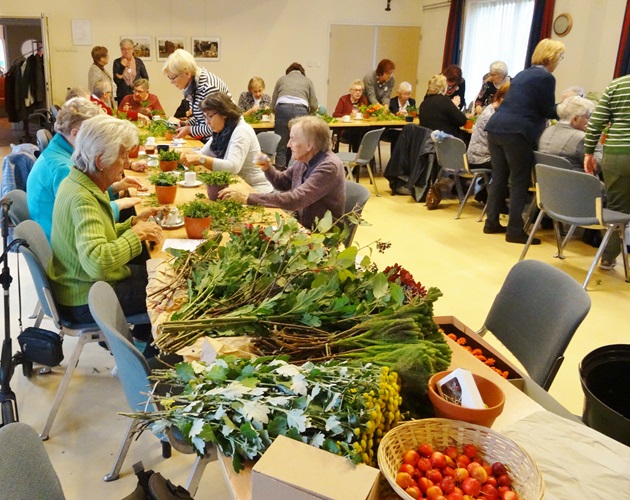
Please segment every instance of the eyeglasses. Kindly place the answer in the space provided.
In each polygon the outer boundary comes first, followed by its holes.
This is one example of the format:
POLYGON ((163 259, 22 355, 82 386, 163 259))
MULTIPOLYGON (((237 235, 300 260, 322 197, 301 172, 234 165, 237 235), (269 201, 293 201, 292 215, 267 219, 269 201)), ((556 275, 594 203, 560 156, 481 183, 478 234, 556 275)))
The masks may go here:
POLYGON ((205 112, 204 115, 207 121, 213 120, 211 119, 217 114, 216 112, 211 114, 210 112, 205 112))
POLYGON ((133 93, 136 94, 143 94, 148 93, 148 91, 144 89, 134 89, 133 93))
POLYGON ((351 88, 350 91, 353 92, 363 92, 363 89, 361 88, 351 88))
POLYGON ((181 76, 181 74, 177 74, 179 75, 173 76, 167 75, 170 81, 172 82, 174 81, 181 76))

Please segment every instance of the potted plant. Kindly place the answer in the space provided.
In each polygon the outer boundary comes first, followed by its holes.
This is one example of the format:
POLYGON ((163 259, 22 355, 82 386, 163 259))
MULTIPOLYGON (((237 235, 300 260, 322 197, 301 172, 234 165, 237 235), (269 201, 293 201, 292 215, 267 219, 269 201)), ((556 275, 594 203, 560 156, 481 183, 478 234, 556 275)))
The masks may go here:
POLYGON ((181 157, 180 153, 176 151, 172 150, 168 150, 164 151, 159 151, 159 163, 160 169, 164 172, 175 170, 181 157))
POLYGON ((165 172, 160 172, 149 176, 149 182, 155 186, 155 191, 159 204, 172 204, 175 200, 177 189, 177 177, 173 174, 165 172))
POLYGON ((193 239, 202 239, 210 227, 214 210, 213 203, 204 198, 198 198, 178 206, 179 211, 184 215, 184 225, 188 238, 193 239))
POLYGON ((208 197, 212 201, 216 200, 219 192, 230 184, 238 182, 229 172, 221 171, 213 171, 211 172, 198 174, 199 179, 206 184, 208 197))
POLYGON ((418 116, 418 108, 414 105, 410 105, 406 107, 407 116, 406 117, 406 121, 411 122, 418 116))

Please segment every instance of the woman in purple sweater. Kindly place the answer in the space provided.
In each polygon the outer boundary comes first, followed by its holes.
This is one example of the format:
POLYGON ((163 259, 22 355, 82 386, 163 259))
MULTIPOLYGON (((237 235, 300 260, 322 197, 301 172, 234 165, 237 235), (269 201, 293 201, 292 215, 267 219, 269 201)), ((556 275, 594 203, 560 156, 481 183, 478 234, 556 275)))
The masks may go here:
POLYGON ((345 180, 343 164, 331 150, 330 132, 327 123, 315 116, 301 116, 290 121, 290 138, 288 144, 295 162, 286 171, 280 171, 273 167, 268 157, 264 155, 259 156, 257 163, 276 191, 269 193, 246 193, 239 185, 227 187, 219 193, 220 199, 234 199, 252 205, 261 205, 295 212, 298 220, 305 228, 313 228, 316 218, 322 218, 326 211, 330 211, 334 219, 338 219, 344 214, 345 198, 345 180))

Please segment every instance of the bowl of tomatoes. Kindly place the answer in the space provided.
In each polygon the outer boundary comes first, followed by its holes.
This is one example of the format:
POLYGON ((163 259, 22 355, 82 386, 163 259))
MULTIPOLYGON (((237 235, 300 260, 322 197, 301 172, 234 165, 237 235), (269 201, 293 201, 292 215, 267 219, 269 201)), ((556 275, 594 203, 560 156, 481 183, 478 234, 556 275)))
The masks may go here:
POLYGON ((392 429, 383 437, 378 450, 378 464, 381 471, 395 492, 403 499, 415 499, 419 498, 457 500, 469 499, 500 500, 541 500, 544 496, 544 482, 539 469, 528 453, 515 442, 497 432, 486 427, 455 420, 435 418, 405 422, 392 429))

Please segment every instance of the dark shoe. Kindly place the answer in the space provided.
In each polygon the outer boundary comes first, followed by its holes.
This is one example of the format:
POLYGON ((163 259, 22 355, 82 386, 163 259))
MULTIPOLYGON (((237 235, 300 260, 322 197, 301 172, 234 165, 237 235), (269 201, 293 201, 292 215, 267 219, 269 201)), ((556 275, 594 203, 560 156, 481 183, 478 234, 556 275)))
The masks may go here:
POLYGON ((483 231, 486 234, 499 234, 506 233, 507 229, 506 227, 499 224, 500 225, 487 224, 487 222, 484 226, 483 231))
MULTIPOLYGON (((506 234, 506 241, 511 243, 526 244, 529 237, 528 233, 523 232, 523 233, 515 235, 506 234)), ((533 238, 530 245, 541 245, 541 240, 537 238, 533 238)))
POLYGON ((399 195, 411 195, 412 193, 410 189, 406 186, 403 185, 396 187, 395 192, 399 195))

